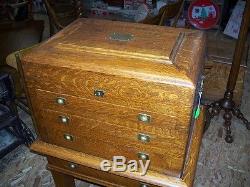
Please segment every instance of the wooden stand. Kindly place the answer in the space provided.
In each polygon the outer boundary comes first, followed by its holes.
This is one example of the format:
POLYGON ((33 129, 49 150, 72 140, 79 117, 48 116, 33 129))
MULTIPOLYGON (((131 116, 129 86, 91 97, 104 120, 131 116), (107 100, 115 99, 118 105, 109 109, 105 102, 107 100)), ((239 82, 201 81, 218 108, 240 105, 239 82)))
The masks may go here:
MULTIPOLYGON (((239 38, 236 44, 233 60, 227 85, 227 89, 225 93, 223 98, 218 101, 216 101, 208 106, 208 110, 209 116, 210 119, 219 114, 221 110, 224 110, 225 113, 224 113, 223 117, 225 121, 224 124, 226 132, 225 140, 228 144, 233 142, 233 138, 231 134, 231 120, 233 115, 242 120, 248 130, 250 130, 250 124, 249 122, 244 116, 239 109, 235 104, 233 100, 233 94, 238 76, 241 62, 244 50, 243 51, 246 39, 247 41, 247 37, 250 20, 250 1, 246 1, 246 4, 240 31, 239 38)), ((210 120, 208 120, 209 124, 210 120)))
POLYGON ((51 170, 52 175, 56 186, 61 187, 75 187, 74 177, 73 177, 69 175, 64 174, 60 172, 54 171, 56 170, 51 170))
POLYGON ((31 146, 32 151, 46 156, 48 160, 48 168, 52 173, 56 187, 75 187, 74 178, 78 179, 104 186, 114 187, 118 187, 122 186, 131 187, 145 186, 156 187, 160 186, 163 187, 189 187, 193 186, 193 181, 195 176, 196 164, 198 159, 199 153, 199 149, 203 133, 204 127, 204 108, 201 109, 201 114, 194 124, 193 128, 193 132, 191 136, 190 148, 188 152, 186 165, 183 171, 182 176, 178 177, 174 177, 149 170, 145 176, 141 176, 139 172, 130 173, 129 171, 121 172, 114 172, 112 171, 108 172, 100 170, 100 162, 104 159, 97 157, 91 156, 83 153, 61 147, 43 142, 38 140, 34 142, 31 146))

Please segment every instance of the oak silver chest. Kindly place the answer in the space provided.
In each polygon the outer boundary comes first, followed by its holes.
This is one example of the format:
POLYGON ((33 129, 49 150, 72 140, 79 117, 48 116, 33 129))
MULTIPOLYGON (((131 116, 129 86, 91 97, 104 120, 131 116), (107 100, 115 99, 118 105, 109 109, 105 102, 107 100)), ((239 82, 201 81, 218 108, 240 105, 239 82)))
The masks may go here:
POLYGON ((202 65, 204 61, 205 38, 203 33, 199 31, 109 21, 88 19, 79 19, 48 40, 21 56, 21 64, 28 94, 39 139, 32 146, 33 150, 48 156, 50 168, 83 179, 105 185, 137 186, 141 183, 162 186, 166 186, 172 183, 177 186, 192 184, 203 126, 203 114, 194 116, 195 112, 200 109, 198 105, 202 65), (98 160, 109 159, 116 155, 123 155, 129 160, 150 159, 150 171, 144 176, 123 173, 103 173, 98 166, 98 160), (86 169, 78 170, 71 167, 67 168, 67 163, 72 163, 91 170, 83 175, 86 169), (93 172, 99 172, 99 180, 97 175, 89 176, 93 172), (125 184, 129 180, 135 181, 130 185, 125 184))

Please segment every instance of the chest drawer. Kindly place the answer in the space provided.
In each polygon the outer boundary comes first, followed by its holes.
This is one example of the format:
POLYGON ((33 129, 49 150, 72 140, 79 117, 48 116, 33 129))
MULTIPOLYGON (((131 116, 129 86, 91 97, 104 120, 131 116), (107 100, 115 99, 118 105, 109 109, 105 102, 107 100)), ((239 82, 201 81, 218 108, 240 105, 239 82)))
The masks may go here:
MULTIPOLYGON (((74 69, 70 69, 62 67, 58 68, 51 66, 32 66, 30 63, 27 67, 24 63, 24 68, 27 79, 27 85, 35 88, 79 97, 127 107, 155 112, 168 115, 177 118, 181 117, 183 121, 187 124, 192 110, 193 98, 194 96, 193 87, 190 83, 180 79, 168 80, 160 76, 156 77, 157 81, 163 82, 164 84, 151 81, 129 78, 88 71, 81 71, 74 69), (166 83, 170 80, 169 84, 166 83), (178 86, 183 85, 185 86, 178 86)), ((146 79, 145 75, 141 77, 146 79)), ((152 75, 149 75, 152 79, 152 75)))
POLYGON ((86 154, 102 158, 103 159, 112 160, 113 156, 118 156, 122 155, 128 160, 145 160, 141 156, 145 155, 146 159, 150 159, 150 163, 149 170, 154 171, 172 176, 180 176, 181 170, 183 166, 183 158, 179 158, 178 155, 173 156, 169 156, 168 149, 162 150, 164 149, 146 149, 145 147, 141 146, 141 149, 135 147, 130 145, 127 145, 121 142, 112 142, 104 141, 104 139, 100 140, 92 138, 93 139, 86 137, 82 136, 78 136, 74 134, 69 134, 68 131, 61 130, 55 129, 49 129, 48 134, 48 139, 47 143, 53 144, 62 147, 77 151, 82 152, 86 154), (65 140, 65 135, 70 137, 69 139, 65 140))
POLYGON ((54 170, 68 174, 81 179, 94 183, 111 187, 157 187, 154 185, 148 184, 128 178, 116 175, 106 172, 91 168, 77 164, 63 160, 57 158, 51 157, 47 157, 48 161, 48 165, 49 169, 54 170))
MULTIPOLYGON (((163 133, 167 133, 171 136, 178 136, 182 134, 187 136, 188 132, 189 124, 185 123, 181 118, 175 118, 174 116, 161 114, 148 111, 149 110, 140 110, 126 107, 118 105, 114 105, 107 103, 93 100, 85 99, 77 97, 64 94, 57 93, 36 89, 30 88, 29 91, 31 100, 33 104, 34 109, 49 109, 57 111, 61 111, 70 114, 76 115, 95 120, 109 123, 121 125, 129 127, 133 129, 142 128, 151 129, 152 133, 158 131, 157 129, 163 133), (138 119, 141 114, 145 114, 150 117, 149 122, 138 119), (63 99, 63 104, 58 104, 58 99, 63 99)), ((163 134, 164 136, 168 136, 167 134, 163 134)))
MULTIPOLYGON (((134 147, 146 149, 156 148, 157 149, 171 148, 172 149, 167 151, 169 155, 180 155, 185 149, 185 144, 183 144, 183 136, 176 137, 172 137, 162 136, 161 133, 157 134, 158 133, 153 134, 149 132, 141 130, 125 127, 121 124, 117 125, 112 124, 85 118, 74 115, 69 115, 66 113, 48 110, 40 110, 38 116, 38 123, 41 129, 45 129, 49 132, 51 128, 65 131, 70 134, 74 134, 77 136, 81 136, 92 139, 96 139, 102 141, 110 143, 115 142, 118 144, 124 143, 126 145, 130 145, 134 147)), ((42 135, 46 138, 46 132, 41 132, 42 135)))
POLYGON ((128 158, 137 160, 140 159, 141 154, 145 154, 151 160, 150 169, 153 170, 174 175, 178 175, 182 167, 185 154, 185 145, 181 144, 178 140, 162 137, 123 127, 100 122, 71 115, 68 115, 68 123, 66 124, 61 122, 61 116, 66 116, 66 114, 60 112, 48 111, 39 111, 38 119, 39 129, 42 140, 48 143, 71 149, 95 156, 111 160, 113 156, 117 156, 122 155, 128 158), (146 141, 137 135, 147 136, 149 139, 146 141))

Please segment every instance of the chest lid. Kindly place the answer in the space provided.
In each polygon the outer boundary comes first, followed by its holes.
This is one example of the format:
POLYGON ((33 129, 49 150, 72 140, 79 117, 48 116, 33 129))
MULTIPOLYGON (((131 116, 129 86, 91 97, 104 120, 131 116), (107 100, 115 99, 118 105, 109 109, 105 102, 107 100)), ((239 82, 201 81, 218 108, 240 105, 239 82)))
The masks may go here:
POLYGON ((132 24, 116 22, 108 22, 105 24, 101 24, 99 20, 84 20, 84 22, 79 22, 71 27, 66 29, 62 34, 65 36, 59 40, 55 47, 59 49, 66 50, 72 50, 76 49, 80 52, 98 54, 110 56, 124 57, 128 58, 155 61, 163 63, 171 63, 170 59, 174 48, 177 43, 178 39, 184 34, 179 31, 174 32, 166 32, 160 33, 159 29, 150 29, 146 28, 141 25, 132 24))
POLYGON ((197 71, 201 63, 199 57, 202 56, 203 49, 202 44, 204 38, 202 32, 196 31, 170 28, 140 24, 90 19, 78 19, 70 25, 50 39, 34 49, 29 53, 24 56, 24 61, 34 63, 47 64, 51 65, 82 69, 89 71, 96 71, 114 74, 120 74, 130 76, 141 75, 145 78, 163 81, 173 77, 177 80, 184 81, 189 86, 196 82, 197 76, 197 71))

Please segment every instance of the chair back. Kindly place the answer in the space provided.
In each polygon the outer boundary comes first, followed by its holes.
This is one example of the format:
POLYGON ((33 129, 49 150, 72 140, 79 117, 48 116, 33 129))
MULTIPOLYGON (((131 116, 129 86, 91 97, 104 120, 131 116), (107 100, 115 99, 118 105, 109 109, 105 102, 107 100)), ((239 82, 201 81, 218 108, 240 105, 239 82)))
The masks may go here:
POLYGON ((12 79, 10 75, 6 73, 1 72, 0 75, 0 103, 6 104, 4 103, 6 103, 14 100, 15 94, 14 84, 12 79))
POLYGON ((163 26, 168 18, 169 19, 175 18, 175 20, 173 26, 176 26, 177 20, 179 19, 181 12, 183 8, 184 2, 184 0, 178 0, 177 2, 171 3, 164 6, 160 9, 158 14, 154 17, 149 17, 142 21, 142 23, 147 24, 158 25, 163 26))
MULTIPOLYGON (((49 1, 50 0, 43 0, 43 1, 45 5, 49 20, 50 24, 50 27, 55 26, 56 28, 56 29, 60 30, 65 27, 60 23, 55 11, 51 5, 49 1)), ((50 28, 50 34, 55 34, 53 33, 51 32, 55 32, 51 29, 53 28, 50 28)))
POLYGON ((81 4, 80 0, 43 0, 44 3, 46 8, 49 19, 50 29, 50 34, 51 36, 57 32, 58 31, 62 29, 76 19, 82 16, 82 11, 81 4))
POLYGON ((172 3, 165 6, 165 8, 163 7, 164 8, 159 25, 164 25, 164 23, 165 23, 167 19, 171 19, 175 17, 178 21, 182 8, 183 10, 184 0, 179 0, 175 3, 172 3))
POLYGON ((0 24, 0 42, 1 40, 0 47, 0 65, 5 65, 5 62, 6 58, 9 54, 22 49, 30 47, 40 42, 42 38, 43 34, 44 26, 44 21, 42 20, 34 20, 30 19, 32 20, 28 20, 17 22, 8 22, 0 24))

